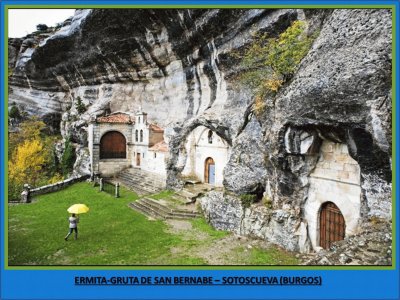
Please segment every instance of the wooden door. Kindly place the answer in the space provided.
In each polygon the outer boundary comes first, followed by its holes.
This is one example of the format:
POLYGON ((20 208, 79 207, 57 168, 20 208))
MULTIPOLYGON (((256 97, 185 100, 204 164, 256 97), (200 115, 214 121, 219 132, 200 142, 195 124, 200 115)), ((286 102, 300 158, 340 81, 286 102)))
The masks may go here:
POLYGON ((100 159, 119 158, 126 158, 126 140, 124 136, 124 135, 119 132, 115 131, 110 131, 103 135, 100 141, 100 159))
POLYGON ((136 153, 136 165, 139 166, 140 166, 141 160, 141 153, 136 153))
POLYGON ((215 184, 215 165, 214 160, 210 157, 206 159, 205 164, 204 177, 204 182, 207 183, 211 184, 215 184))
POLYGON ((322 205, 321 209, 320 218, 320 246, 325 249, 329 249, 333 242, 343 240, 345 236, 345 221, 343 216, 340 210, 333 202, 327 202, 322 205))

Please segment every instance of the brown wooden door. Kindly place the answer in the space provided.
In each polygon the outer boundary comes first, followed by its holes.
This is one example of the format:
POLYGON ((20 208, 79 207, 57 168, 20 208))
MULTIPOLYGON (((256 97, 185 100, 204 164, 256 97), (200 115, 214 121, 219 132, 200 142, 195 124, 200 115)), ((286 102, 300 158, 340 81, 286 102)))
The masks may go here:
POLYGON ((333 202, 327 202, 322 205, 321 209, 320 218, 320 246, 325 249, 329 249, 333 242, 343 240, 345 236, 345 221, 343 216, 340 210, 333 202))
POLYGON ((204 181, 206 183, 215 184, 215 164, 214 160, 210 157, 208 158, 207 158, 205 162, 204 181))
POLYGON ((141 153, 137 153, 136 156, 136 165, 139 166, 140 166, 141 160, 141 153))
POLYGON ((110 131, 103 135, 100 141, 100 159, 115 158, 126 158, 126 140, 124 136, 124 135, 119 132, 115 131, 110 131))

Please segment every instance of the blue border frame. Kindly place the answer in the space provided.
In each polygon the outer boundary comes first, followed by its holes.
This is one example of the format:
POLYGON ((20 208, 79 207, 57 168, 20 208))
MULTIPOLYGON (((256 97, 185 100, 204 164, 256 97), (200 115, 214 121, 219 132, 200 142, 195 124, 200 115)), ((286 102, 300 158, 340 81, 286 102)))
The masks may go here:
MULTIPOLYGON (((3 203, 0 207, 1 217, 1 290, 0 299, 190 299, 341 299, 400 299, 399 274, 399 246, 396 247, 396 268, 392 270, 215 270, 115 270, 104 268, 104 270, 5 270, 3 265, 4 259, 4 239, 5 213, 3 203), (323 281, 321 286, 171 286, 74 286, 74 276, 212 276, 216 278, 227 276, 321 276, 323 281)), ((52 4, 63 5, 106 5, 125 5, 129 4, 144 5, 289 5, 394 5, 396 10, 396 28, 398 34, 399 28, 399 2, 394 1, 363 0, 359 1, 324 1, 319 0, 297 1, 288 1, 284 3, 277 1, 246 1, 241 0, 221 1, 200 0, 195 2, 189 2, 176 0, 164 1, 101 0, 85 1, 63 1, 43 0, 37 1, 19 0, 1 1, 1 24, 4 25, 5 5, 48 5, 52 4)), ((5 135, 6 119, 5 102, 5 81, 6 72, 4 67, 1 71, 1 93, 0 117, 2 130, 0 130, 0 153, 1 157, 0 184, 1 197, 5 202, 5 167, 6 162, 5 135)), ((5 31, 1 30, 1 65, 5 66, 4 55, 5 31)), ((397 75, 399 71, 399 39, 396 38, 396 63, 394 67, 397 75)), ((395 134, 395 156, 397 157, 399 126, 396 121, 395 134)), ((398 175, 395 184, 396 188, 395 200, 399 198, 398 184, 399 180, 398 175)), ((399 115, 399 106, 396 98, 395 118, 399 115)), ((396 91, 399 86, 399 75, 395 79, 396 91)), ((395 170, 399 170, 399 160, 395 159, 395 170)), ((396 230, 396 241, 398 246, 399 238, 399 230, 396 230)), ((396 216, 399 217, 399 205, 396 205, 396 216)))

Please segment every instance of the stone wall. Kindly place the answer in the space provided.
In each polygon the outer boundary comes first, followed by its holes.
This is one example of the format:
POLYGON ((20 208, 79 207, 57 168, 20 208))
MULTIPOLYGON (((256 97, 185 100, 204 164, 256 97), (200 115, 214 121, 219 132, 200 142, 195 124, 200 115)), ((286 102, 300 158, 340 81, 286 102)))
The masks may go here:
POLYGON ((81 175, 83 176, 69 178, 65 180, 52 184, 47 185, 33 189, 30 189, 25 187, 24 190, 21 195, 21 202, 22 202, 26 203, 31 202, 32 197, 39 195, 45 194, 58 191, 63 189, 77 182, 79 182, 85 180, 89 178, 89 175, 81 175))
POLYGON ((91 159, 92 169, 92 173, 99 173, 105 176, 109 176, 118 172, 127 167, 131 166, 132 148, 132 142, 133 138, 132 131, 132 125, 128 124, 123 124, 105 123, 95 124, 91 123, 88 129, 89 133, 88 135, 90 155, 91 159), (110 131, 117 131, 123 134, 126 140, 126 159, 106 159, 100 160, 100 142, 103 135, 110 131))
POLYGON ((98 162, 99 169, 99 174, 103 177, 109 177, 114 175, 131 166, 130 160, 128 159, 103 159, 98 162))

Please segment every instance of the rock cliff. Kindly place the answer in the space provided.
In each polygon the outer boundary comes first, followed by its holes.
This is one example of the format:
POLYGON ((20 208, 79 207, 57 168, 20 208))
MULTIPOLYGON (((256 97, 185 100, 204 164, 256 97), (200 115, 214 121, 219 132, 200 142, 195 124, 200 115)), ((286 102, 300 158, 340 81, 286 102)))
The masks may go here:
POLYGON ((361 219, 364 223, 372 216, 385 219, 391 219, 391 165, 392 133, 391 129, 392 35, 391 10, 373 9, 304 10, 300 9, 185 9, 180 10, 118 9, 108 10, 96 9, 92 10, 77 10, 74 17, 49 37, 30 36, 24 39, 9 39, 9 103, 23 104, 28 112, 45 117, 50 114, 61 114, 60 130, 63 136, 71 135, 79 150, 76 171, 82 173, 88 171, 87 144, 87 123, 93 117, 116 111, 134 111, 140 107, 148 113, 151 120, 166 128, 164 137, 169 141, 170 155, 167 163, 169 187, 181 187, 180 173, 183 167, 179 163, 186 138, 193 129, 200 125, 210 128, 227 141, 231 147, 231 154, 224 172, 224 187, 229 194, 213 192, 203 198, 202 206, 211 223, 220 228, 267 238, 292 250, 308 251, 309 243, 303 209, 309 194, 309 176, 318 161, 318 150, 323 140, 346 144, 350 154, 359 164, 361 176, 361 219), (252 91, 238 83, 237 76, 242 71, 238 60, 232 53, 244 47, 251 41, 252 33, 259 31, 275 36, 283 32, 295 20, 306 20, 309 34, 317 32, 318 36, 293 77, 279 92, 274 99, 265 99, 266 109, 261 116, 252 113, 252 91), (270 202, 271 208, 243 209, 237 197, 244 194, 263 194, 270 202), (74 106, 79 96, 88 110, 81 115, 74 106))

